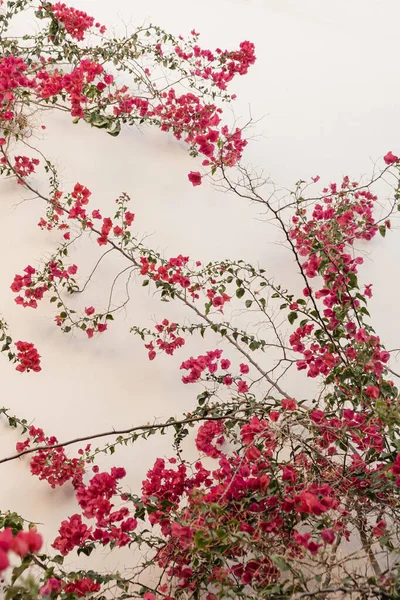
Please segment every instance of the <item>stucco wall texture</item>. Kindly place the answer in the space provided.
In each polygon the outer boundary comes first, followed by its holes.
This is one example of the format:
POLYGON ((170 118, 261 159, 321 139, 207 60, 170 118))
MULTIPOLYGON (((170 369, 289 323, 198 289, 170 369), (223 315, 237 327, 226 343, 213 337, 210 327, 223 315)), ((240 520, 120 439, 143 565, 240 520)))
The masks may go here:
MULTIPOLYGON (((400 121, 398 117, 399 79, 397 72, 400 5, 397 0, 336 0, 332 2, 317 0, 204 0, 150 0, 133 3, 129 0, 74 0, 74 4, 118 32, 149 20, 176 34, 186 34, 195 26, 204 47, 234 47, 246 38, 256 44, 257 62, 248 75, 234 82, 232 89, 239 96, 227 116, 243 124, 252 116, 251 141, 245 152, 244 163, 263 170, 279 190, 292 189, 297 179, 320 175, 323 185, 348 174, 357 179, 370 176, 376 161, 389 150, 400 152, 400 121)), ((34 341, 42 356, 42 373, 20 375, 3 357, 0 361, 1 404, 62 440, 113 428, 121 428, 181 413, 192 406, 198 390, 182 385, 179 365, 184 356, 161 357, 151 364, 141 342, 128 331, 132 325, 148 326, 163 317, 182 319, 186 316, 181 307, 163 305, 139 284, 131 288, 131 303, 104 335, 90 341, 79 335, 62 335, 53 322, 53 314, 46 303, 35 312, 16 306, 9 288, 15 273, 49 255, 55 239, 36 228, 43 206, 10 181, 0 181, 0 310, 10 325, 14 338, 34 341)), ((258 208, 205 182, 200 188, 191 187, 186 174, 200 166, 173 137, 153 130, 124 130, 117 139, 84 125, 72 126, 69 119, 56 115, 46 118, 47 129, 40 142, 42 150, 54 160, 66 185, 85 184, 93 193, 93 204, 105 210, 123 190, 131 194, 136 227, 158 251, 170 256, 181 253, 202 261, 235 257, 259 263, 287 287, 298 285, 296 270, 286 249, 277 243, 276 232, 258 208)), ((77 510, 70 486, 54 490, 30 475, 28 459, 0 465, 0 508, 19 511, 26 519, 39 523, 49 545, 54 540, 60 521, 77 510)), ((369 246, 361 281, 374 284, 374 297, 371 303, 374 323, 388 349, 397 347, 400 324, 397 299, 399 295, 398 261, 400 238, 396 230, 384 240, 378 239, 369 246)), ((100 465, 128 467, 127 484, 135 491, 156 457, 168 455, 168 437, 157 437, 101 459, 100 465)), ((79 307, 106 303, 107 290, 119 261, 105 261, 85 296, 72 301, 79 307)), ((107 549, 90 558, 92 565, 120 567, 130 564, 129 552, 108 554, 107 549)), ((0 458, 13 453, 20 436, 1 426, 0 458)), ((88 244, 77 261, 83 273, 89 273, 97 249, 88 244)), ((294 394, 304 395, 311 387, 305 378, 294 373, 287 382, 294 394)), ((185 358, 211 345, 194 338, 184 349, 185 358)), ((31 22, 26 18, 21 26, 31 31, 31 22)))

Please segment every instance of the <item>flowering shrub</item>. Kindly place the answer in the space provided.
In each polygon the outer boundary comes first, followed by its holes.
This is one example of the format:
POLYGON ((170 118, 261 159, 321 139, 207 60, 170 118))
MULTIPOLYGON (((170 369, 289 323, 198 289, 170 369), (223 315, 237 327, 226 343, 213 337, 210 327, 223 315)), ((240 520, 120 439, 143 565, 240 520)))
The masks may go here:
MULTIPOLYGON (((103 310, 82 301, 81 310, 70 308, 69 297, 84 291, 88 282, 80 276, 78 240, 91 236, 99 255, 93 274, 105 253, 112 252, 125 262, 129 285, 138 282, 154 291, 162 300, 180 303, 188 316, 181 324, 160 316, 153 330, 132 324, 131 333, 140 337, 151 362, 161 354, 181 354, 180 377, 196 397, 196 407, 181 417, 80 438, 84 446, 71 458, 67 448, 77 440, 60 441, 1 408, 4 421, 22 433, 14 455, 0 459, 0 464, 28 455, 31 474, 51 486, 72 485, 78 512, 64 518, 49 551, 41 554, 42 536, 14 513, 0 513, 0 572, 12 568, 11 582, 5 585, 6 599, 106 597, 157 599, 288 598, 321 597, 398 598, 400 586, 399 555, 399 509, 400 463, 397 374, 390 366, 391 354, 371 325, 368 306, 373 284, 360 285, 358 277, 363 261, 359 246, 388 233, 396 210, 400 208, 400 190, 396 186, 382 216, 376 216, 379 199, 372 182, 364 184, 345 177, 307 198, 308 182, 299 182, 286 203, 278 205, 259 191, 259 180, 239 164, 246 143, 242 130, 222 125, 221 101, 235 100, 226 89, 236 75, 245 75, 255 60, 254 45, 244 40, 237 50, 210 50, 199 47, 199 34, 192 30, 189 39, 177 38, 150 24, 121 40, 106 38, 106 28, 84 12, 62 3, 41 2, 34 14, 43 27, 27 39, 37 52, 21 48, 7 30, 17 12, 32 8, 28 0, 5 3, 1 9, 0 108, 0 175, 9 176, 42 201, 43 211, 37 226, 58 236, 58 244, 43 264, 22 266, 9 286, 21 311, 47 301, 56 308, 55 325, 66 334, 74 332, 90 339, 106 332, 124 305, 103 310), (26 141, 34 125, 31 112, 53 107, 117 137, 123 125, 150 124, 187 142, 191 156, 203 165, 187 175, 192 186, 199 186, 206 175, 217 175, 230 192, 263 205, 279 226, 304 284, 299 298, 267 275, 265 270, 238 259, 206 263, 182 254, 166 258, 140 240, 129 196, 123 192, 109 211, 101 213, 84 181, 65 187, 52 163, 26 141), (169 458, 158 458, 150 469, 136 494, 124 487, 125 469, 117 466, 101 472, 97 455, 172 429, 174 441, 169 458), (127 546, 140 549, 144 557, 133 574, 68 569, 65 557, 127 546), (307 400, 286 390, 285 374, 292 369, 320 383, 319 393, 307 400), (250 326, 244 330, 235 324, 233 313, 244 308, 272 327, 273 339, 263 340, 250 326), (184 353, 187 336, 208 333, 209 350, 195 357, 184 353), (192 432, 198 456, 194 462, 186 460, 182 443, 192 432), (30 176, 43 166, 48 176, 48 189, 37 189, 30 176), (118 84, 118 72, 134 74, 135 90, 118 84), (161 92, 155 83, 161 70, 169 83, 161 92), (93 450, 90 439, 113 438, 93 450), (275 318, 285 314, 286 326, 275 318)), ((18 371, 32 377, 42 369, 38 350, 32 342, 13 341, 5 321, 0 321, 2 350, 18 371)), ((389 151, 376 180, 391 172, 399 182, 400 159, 389 151)))

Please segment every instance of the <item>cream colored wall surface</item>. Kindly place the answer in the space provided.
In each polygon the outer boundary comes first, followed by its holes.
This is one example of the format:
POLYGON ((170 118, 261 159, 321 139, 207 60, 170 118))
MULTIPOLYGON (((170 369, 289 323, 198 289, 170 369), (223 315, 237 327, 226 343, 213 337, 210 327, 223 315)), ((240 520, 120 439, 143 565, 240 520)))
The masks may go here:
MULTIPOLYGON (((398 117, 399 78, 397 73, 399 6, 398 1, 250 0, 180 0, 135 2, 128 0, 77 0, 72 4, 118 30, 150 20, 176 34, 186 34, 194 27, 201 32, 202 46, 233 47, 246 38, 256 44, 257 64, 232 87, 238 95, 233 114, 244 124, 250 113, 255 121, 252 140, 244 155, 244 162, 260 168, 280 189, 291 188, 296 180, 320 174, 322 183, 339 180, 345 174, 357 178, 372 173, 374 162, 389 150, 400 152, 400 121, 398 117)), ((43 371, 38 374, 18 374, 4 358, 0 362, 2 404, 63 441, 82 435, 141 423, 178 414, 191 407, 200 388, 181 384, 179 363, 188 356, 216 346, 217 340, 190 340, 180 354, 150 363, 141 342, 128 333, 130 325, 148 326, 166 316, 182 320, 186 315, 180 307, 161 304, 139 285, 131 287, 131 304, 102 337, 88 341, 82 337, 62 335, 53 322, 54 314, 46 303, 35 312, 16 306, 9 288, 12 278, 28 264, 34 265, 53 250, 54 238, 35 227, 43 207, 37 199, 20 203, 28 197, 15 183, 1 181, 0 190, 1 311, 8 322, 15 339, 32 340, 41 351, 43 371)), ((278 244, 275 231, 256 207, 221 192, 208 181, 196 189, 187 182, 187 173, 201 164, 189 157, 184 146, 170 136, 154 131, 124 130, 117 139, 83 125, 72 126, 66 118, 52 116, 40 147, 57 162, 66 187, 80 181, 93 192, 93 205, 105 210, 122 190, 130 193, 137 231, 149 236, 148 241, 167 256, 182 253, 203 261, 231 256, 259 262, 287 287, 300 285, 289 252, 278 244)), ((27 519, 39 522, 49 544, 53 540, 61 520, 78 509, 69 485, 55 491, 29 474, 28 459, 0 465, 0 508, 18 511, 27 519)), ((378 239, 370 247, 361 280, 374 283, 375 296, 371 304, 377 329, 388 348, 399 347, 398 297, 400 290, 397 265, 400 246, 398 230, 384 240, 378 239)), ((168 439, 156 437, 101 461, 102 465, 128 466, 127 485, 138 492, 142 478, 157 456, 168 455, 168 439)), ((78 307, 106 304, 108 286, 119 262, 105 261, 85 297, 73 300, 78 307)), ((107 550, 91 559, 92 564, 126 565, 130 562, 127 552, 110 556, 107 550)), ((292 374, 286 384, 295 397, 304 396, 312 387, 302 375, 292 374)), ((10 455, 20 437, 3 427, 0 439, 0 457, 10 455)), ((76 263, 86 275, 99 251, 95 242, 76 263)), ((30 22, 25 19, 20 27, 30 29, 30 22)))

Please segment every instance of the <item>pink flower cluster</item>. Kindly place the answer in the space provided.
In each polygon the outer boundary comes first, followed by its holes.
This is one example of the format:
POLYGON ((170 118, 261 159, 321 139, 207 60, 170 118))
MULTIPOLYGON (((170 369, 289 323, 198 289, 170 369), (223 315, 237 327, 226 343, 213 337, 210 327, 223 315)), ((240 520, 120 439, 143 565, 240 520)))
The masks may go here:
POLYGON ((51 576, 44 585, 40 589, 40 593, 42 597, 52 597, 53 593, 58 595, 61 591, 65 594, 73 594, 79 597, 86 597, 90 594, 100 591, 101 586, 88 577, 86 577, 65 583, 62 581, 51 576))
POLYGON ((104 545, 110 544, 117 546, 126 546, 131 540, 130 534, 137 526, 137 520, 129 516, 129 509, 125 506, 113 511, 114 505, 111 500, 117 493, 117 482, 126 475, 125 469, 113 467, 109 473, 98 473, 92 478, 87 486, 81 481, 76 487, 76 497, 84 517, 88 519, 95 519, 95 527, 89 527, 83 523, 81 515, 75 514, 68 519, 63 521, 59 530, 59 535, 55 540, 52 546, 65 556, 76 547, 82 547, 88 542, 99 542, 104 545))
MULTIPOLYGON (((219 363, 223 350, 214 350, 212 351, 208 351, 205 355, 201 355, 196 358, 192 357, 181 364, 180 369, 183 370, 189 371, 189 375, 181 377, 184 384, 194 383, 200 379, 205 371, 212 375, 216 373, 219 368, 226 371, 230 368, 231 364, 228 359, 222 359, 219 363)), ((248 392, 248 385, 243 379, 239 379, 236 381, 239 394, 248 392)), ((220 375, 223 384, 230 387, 234 380, 232 376, 227 374, 220 375)), ((240 368, 241 374, 247 374, 249 371, 249 366, 241 363, 240 368)))
POLYGON ((316 342, 312 342, 307 349, 302 340, 311 335, 314 328, 314 324, 306 324, 298 328, 290 335, 289 342, 295 352, 301 352, 305 359, 297 361, 297 368, 300 370, 307 369, 308 376, 314 378, 321 374, 327 376, 338 361, 339 359, 329 351, 327 346, 322 346, 316 342))
MULTIPOLYGON (((335 531, 342 531, 344 535, 348 535, 343 522, 337 520, 331 530, 325 526, 320 535, 321 543, 309 534, 301 534, 294 527, 287 533, 283 528, 285 513, 298 520, 297 514, 306 520, 308 516, 322 517, 327 525, 334 510, 340 512, 338 499, 334 495, 335 487, 328 484, 316 485, 306 485, 303 479, 304 469, 310 466, 306 457, 299 456, 296 464, 280 464, 281 480, 278 494, 266 493, 277 465, 270 462, 277 445, 276 439, 268 421, 254 417, 239 429, 244 449, 227 454, 222 451, 225 427, 222 421, 208 421, 200 426, 196 440, 197 448, 209 457, 218 460, 218 467, 212 471, 205 469, 199 460, 190 474, 185 464, 178 464, 174 469, 175 459, 170 459, 168 467, 163 459, 158 459, 142 485, 144 503, 149 505, 149 522, 160 527, 166 539, 166 546, 158 551, 156 562, 171 577, 175 577, 179 588, 192 589, 193 581, 192 560, 197 557, 195 539, 209 540, 213 544, 213 530, 223 531, 232 518, 237 524, 238 531, 246 533, 250 546, 260 540, 260 533, 278 553, 298 556, 304 549, 315 555, 323 544, 332 544, 335 539, 335 531), (213 512, 215 505, 219 507, 219 512, 213 512)), ((223 573, 213 573, 213 580, 217 582, 222 575, 228 585, 231 576, 238 577, 243 584, 259 584, 275 581, 280 572, 265 557, 255 556, 247 559, 243 544, 226 544, 225 552, 229 566, 223 573)))
MULTIPOLYGON (((35 167, 41 162, 37 159, 31 159, 26 156, 15 156, 14 163, 14 169, 18 175, 22 178, 27 177, 35 172, 35 167)), ((18 179, 18 183, 22 183, 20 179, 18 179)))
POLYGON ((208 421, 200 426, 196 438, 196 448, 211 458, 218 458, 222 453, 220 449, 216 446, 220 446, 224 443, 225 439, 223 435, 224 427, 223 420, 219 421, 208 421))
MULTIPOLYGON (((357 267, 364 262, 361 257, 353 257, 347 250, 357 239, 370 240, 375 236, 378 230, 372 213, 377 197, 368 190, 359 190, 357 182, 350 182, 349 178, 345 176, 340 188, 335 183, 323 190, 325 208, 321 203, 314 206, 311 218, 306 218, 306 210, 300 208, 293 218, 293 227, 290 232, 290 236, 300 257, 307 257, 302 265, 306 278, 313 278, 320 274, 324 281, 324 286, 315 292, 315 299, 323 301, 323 316, 327 322, 327 329, 332 332, 344 324, 337 317, 338 309, 346 311, 348 321, 345 325, 347 338, 363 345, 359 349, 352 342, 345 348, 346 359, 355 360, 364 350, 365 344, 369 345, 370 359, 365 361, 364 372, 372 371, 376 377, 380 377, 384 368, 383 364, 390 357, 380 348, 379 339, 357 330, 349 315, 350 311, 357 311, 360 305, 360 300, 355 293, 351 293, 357 273, 357 267)), ((311 334, 314 328, 312 324, 306 324, 295 331, 290 337, 290 344, 295 351, 303 353, 304 359, 297 362, 298 370, 307 369, 308 376, 315 377, 321 374, 327 376, 343 358, 331 344, 319 344, 315 339, 307 349, 302 339, 311 334)), ((372 297, 371 286, 365 286, 365 297, 372 297)), ((297 302, 289 307, 293 310, 300 309, 297 302)), ((304 291, 306 298, 311 294, 308 286, 304 291)), ((388 221, 384 227, 391 226, 388 221)), ((391 159, 390 164, 397 161, 391 159)))
POLYGON ((187 61, 194 59, 194 67, 191 74, 206 80, 211 79, 216 86, 222 90, 226 90, 228 83, 233 79, 236 74, 243 75, 247 73, 250 66, 255 63, 255 48, 254 44, 248 41, 240 42, 239 50, 235 51, 222 50, 217 48, 214 54, 211 50, 200 48, 196 43, 189 52, 183 51, 180 46, 175 46, 175 52, 180 59, 187 61), (216 61, 216 65, 211 64, 216 61))
POLYGON ((42 536, 33 529, 26 531, 19 531, 15 536, 11 528, 6 528, 0 532, 0 572, 8 568, 10 564, 8 555, 11 551, 21 557, 23 557, 30 553, 36 553, 42 548, 42 536))
POLYGON ((67 93, 71 104, 71 116, 80 118, 84 118, 84 107, 89 100, 85 95, 83 91, 85 86, 90 83, 94 82, 96 77, 103 74, 104 68, 98 63, 87 59, 83 59, 78 66, 73 69, 70 73, 63 73, 57 70, 52 72, 46 69, 42 69, 37 73, 35 83, 35 91, 38 96, 45 99, 60 95, 62 93, 67 93))
POLYGON ((80 597, 86 597, 96 592, 100 591, 101 587, 99 583, 94 582, 93 580, 88 577, 84 577, 86 578, 78 579, 69 583, 63 588, 63 592, 67 594, 74 594, 80 597))
MULTIPOLYGON (((197 152, 204 155, 203 165, 212 167, 227 166, 234 166, 239 160, 247 143, 242 137, 242 131, 237 127, 234 132, 230 132, 227 126, 217 129, 220 122, 220 115, 222 110, 211 104, 203 105, 198 97, 190 93, 177 97, 174 89, 170 89, 168 92, 164 92, 164 102, 156 107, 152 113, 161 120, 161 131, 172 131, 177 140, 182 138, 197 152)), ((188 177, 193 185, 201 185, 201 175, 197 172, 191 172, 188 177)))
MULTIPOLYGON (((173 355, 176 350, 184 345, 185 341, 182 337, 175 334, 177 327, 177 323, 170 323, 168 319, 164 319, 161 324, 156 325, 156 329, 159 334, 163 334, 163 337, 157 335, 155 342, 158 349, 164 352, 168 355, 173 355)), ((149 360, 154 360, 156 353, 154 343, 150 342, 149 344, 145 344, 145 348, 149 350, 148 354, 149 360)))
POLYGON ((16 303, 24 307, 37 308, 37 302, 43 299, 44 294, 50 289, 51 285, 55 278, 68 280, 71 276, 76 274, 78 268, 75 264, 71 265, 65 269, 61 263, 53 260, 49 262, 46 266, 44 274, 37 273, 35 269, 29 265, 24 270, 25 275, 15 275, 13 282, 10 287, 13 292, 17 293, 24 290, 24 296, 18 295, 15 299, 16 303), (32 276, 37 275, 36 281, 32 276), (43 278, 47 281, 43 284, 43 278))
MULTIPOLYGON (((30 464, 30 469, 32 474, 37 476, 41 480, 46 480, 52 488, 59 486, 70 480, 75 487, 81 483, 85 469, 84 461, 80 458, 69 459, 67 456, 63 447, 60 447, 47 450, 39 450, 33 454, 30 464)), ((17 452, 21 452, 30 446, 31 443, 42 445, 51 446, 57 444, 59 440, 54 436, 46 437, 42 429, 31 426, 29 429, 29 437, 23 442, 17 443, 16 448, 17 452)), ((89 450, 90 446, 85 449, 89 450)))
POLYGON ((35 84, 33 80, 29 79, 25 74, 28 68, 23 59, 19 57, 11 56, 3 56, 0 60, 0 120, 11 121, 14 116, 14 104, 17 92, 20 88, 27 89, 33 88, 35 84))
POLYGON ((101 26, 99 23, 95 23, 94 18, 89 16, 86 12, 68 6, 63 3, 58 2, 51 5, 51 12, 54 14, 55 18, 63 24, 67 33, 73 38, 79 41, 82 41, 87 30, 94 26, 99 29, 99 33, 103 34, 106 30, 105 26, 101 26))
POLYGON ((41 371, 40 360, 40 356, 36 348, 32 343, 19 341, 15 343, 17 351, 17 360, 18 364, 16 370, 20 372, 28 372, 32 371, 37 372, 41 371))
POLYGON ((15 297, 15 302, 25 307, 37 308, 37 300, 41 300, 44 294, 48 289, 47 284, 36 286, 38 287, 31 287, 33 283, 32 277, 37 271, 29 265, 24 270, 25 275, 15 275, 13 282, 10 287, 13 292, 17 293, 26 288, 24 293, 25 299, 21 296, 15 297))
POLYGON ((376 415, 366 413, 365 411, 358 413, 351 409, 343 409, 341 416, 328 416, 320 408, 312 411, 310 416, 318 431, 318 445, 328 450, 328 454, 335 454, 336 450, 335 446, 330 446, 339 440, 343 435, 344 431, 350 431, 350 437, 354 445, 361 451, 365 451, 371 448, 379 451, 383 451, 382 422, 376 415))
POLYGON ((219 294, 213 289, 211 288, 207 290, 207 296, 211 303, 214 308, 218 308, 219 312, 223 312, 223 308, 225 303, 229 302, 231 299, 230 295, 229 297, 224 291, 223 293, 219 294))
POLYGON ((140 273, 143 276, 147 276, 153 280, 151 281, 160 281, 172 285, 178 285, 189 292, 193 298, 199 298, 197 292, 199 288, 199 284, 192 284, 191 280, 184 270, 189 261, 189 257, 187 256, 177 255, 179 256, 171 258, 164 264, 157 266, 156 259, 150 259, 144 256, 140 257, 141 268, 140 273))

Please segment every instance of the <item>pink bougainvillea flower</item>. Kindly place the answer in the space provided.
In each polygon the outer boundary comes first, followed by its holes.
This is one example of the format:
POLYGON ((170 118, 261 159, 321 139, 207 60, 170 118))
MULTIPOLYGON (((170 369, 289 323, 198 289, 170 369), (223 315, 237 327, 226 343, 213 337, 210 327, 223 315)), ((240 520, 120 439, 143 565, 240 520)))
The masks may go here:
POLYGON ((374 536, 379 538, 384 536, 386 532, 387 525, 385 521, 381 520, 373 527, 373 534, 374 536))
POLYGON ((248 387, 247 383, 241 380, 239 380, 237 386, 238 384, 238 392, 241 393, 245 393, 248 391, 248 387))
POLYGON ((201 185, 202 181, 202 178, 200 173, 191 171, 188 175, 188 178, 190 182, 191 182, 193 186, 197 186, 201 185))
POLYGON ((297 408, 297 404, 295 400, 287 398, 282 400, 282 408, 286 410, 294 410, 297 408))
POLYGON ((9 561, 8 556, 6 552, 0 548, 0 572, 8 568, 9 564, 10 564, 9 561))
POLYGON ((334 532, 330 529, 325 529, 321 531, 321 537, 325 543, 329 544, 333 544, 334 540, 335 540, 335 536, 334 532))
POLYGON ((47 580, 46 584, 41 587, 40 590, 40 594, 44 597, 46 597, 51 596, 52 592, 57 592, 58 594, 61 590, 62 586, 62 582, 59 580, 53 577, 52 577, 47 580))
POLYGON ((379 396, 380 392, 378 387, 376 386, 367 386, 367 387, 365 391, 366 395, 374 399, 377 399, 379 396))
POLYGON ((400 159, 390 151, 384 156, 384 162, 388 165, 395 164, 395 163, 399 162, 400 159))
POLYGON ((130 226, 134 220, 135 218, 135 214, 128 211, 126 211, 125 214, 125 221, 126 225, 130 226))

